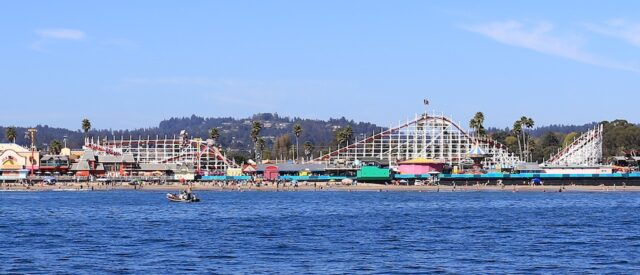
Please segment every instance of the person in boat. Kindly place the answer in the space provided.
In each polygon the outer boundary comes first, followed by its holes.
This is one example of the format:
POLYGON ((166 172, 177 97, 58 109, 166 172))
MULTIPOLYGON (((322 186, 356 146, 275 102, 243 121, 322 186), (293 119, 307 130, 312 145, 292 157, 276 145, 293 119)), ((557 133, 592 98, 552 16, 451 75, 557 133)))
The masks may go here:
POLYGON ((192 192, 191 187, 186 187, 188 188, 182 191, 181 190, 180 198, 184 200, 191 200, 192 198, 192 192))

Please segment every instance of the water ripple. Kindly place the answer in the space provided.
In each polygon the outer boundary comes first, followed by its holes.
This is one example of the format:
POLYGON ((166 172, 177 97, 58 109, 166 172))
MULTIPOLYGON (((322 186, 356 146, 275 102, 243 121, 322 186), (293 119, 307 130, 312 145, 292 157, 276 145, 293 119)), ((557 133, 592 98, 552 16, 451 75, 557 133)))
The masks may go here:
POLYGON ((0 273, 28 273, 32 274, 75 273, 162 274, 166 273, 321 274, 363 273, 370 274, 477 273, 640 273, 640 193, 528 193, 474 192, 442 193, 347 192, 201 192, 202 203, 196 204, 171 204, 165 200, 163 192, 118 192, 4 192, 0 197, 0 273))

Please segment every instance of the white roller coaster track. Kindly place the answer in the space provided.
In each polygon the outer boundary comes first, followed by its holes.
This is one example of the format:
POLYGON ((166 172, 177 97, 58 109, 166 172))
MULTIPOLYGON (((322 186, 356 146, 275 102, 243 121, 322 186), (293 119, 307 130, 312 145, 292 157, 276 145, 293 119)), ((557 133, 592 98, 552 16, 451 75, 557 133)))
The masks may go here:
POLYGON ((550 158, 545 164, 549 166, 596 166, 601 164, 603 153, 603 125, 598 125, 593 129, 584 133, 576 139, 568 146, 561 150, 550 158))
POLYGON ((185 164, 194 169, 206 171, 223 171, 229 168, 239 168, 237 164, 222 154, 219 148, 206 141, 199 139, 157 137, 153 138, 147 137, 146 139, 142 138, 134 139, 130 136, 127 140, 125 137, 109 139, 105 137, 103 140, 90 138, 86 139, 84 148, 92 150, 100 154, 104 154, 120 156, 120 155, 131 154, 137 163, 161 163, 170 164, 174 163, 185 164))
POLYGON ((434 115, 423 114, 417 115, 413 119, 399 125, 371 135, 320 157, 314 161, 329 161, 337 159, 353 160, 371 157, 386 160, 392 165, 396 165, 400 161, 418 158, 424 158, 438 160, 455 165, 471 162, 467 153, 473 148, 478 146, 487 154, 483 164, 488 168, 512 168, 521 162, 517 156, 509 152, 505 146, 487 137, 476 137, 466 131, 451 119, 443 115, 434 115))

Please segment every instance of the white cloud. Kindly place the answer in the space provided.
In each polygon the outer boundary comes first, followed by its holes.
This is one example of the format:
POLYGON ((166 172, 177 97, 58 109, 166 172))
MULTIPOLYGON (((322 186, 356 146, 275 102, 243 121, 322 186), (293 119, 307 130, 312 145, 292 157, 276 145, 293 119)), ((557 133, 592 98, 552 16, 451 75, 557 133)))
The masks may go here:
POLYGON ((59 29, 45 29, 37 30, 36 32, 41 38, 46 39, 53 39, 74 40, 82 40, 87 36, 84 32, 80 30, 70 29, 63 29, 57 28, 59 29))
POLYGON ((86 38, 86 33, 80 30, 71 29, 55 28, 50 29, 44 29, 36 30, 35 32, 39 39, 31 43, 29 47, 33 50, 41 52, 49 52, 47 46, 51 45, 53 40, 63 40, 80 41, 86 38))
POLYGON ((160 85, 160 86, 167 85, 188 86, 192 85, 203 86, 207 86, 215 83, 214 81, 208 78, 204 77, 180 76, 170 76, 168 77, 160 77, 150 78, 146 77, 130 78, 125 79, 122 84, 126 86, 137 85, 151 86, 155 86, 160 85))
POLYGON ((584 50, 580 41, 577 37, 566 37, 554 35, 554 25, 548 22, 538 23, 530 27, 518 21, 507 21, 505 22, 495 22, 472 26, 464 27, 464 29, 477 33, 508 45, 529 49, 537 52, 560 57, 592 65, 636 72, 640 72, 640 68, 635 67, 603 58, 590 53, 584 50))
POLYGON ((621 19, 615 19, 610 21, 603 25, 586 25, 589 29, 595 32, 617 38, 622 39, 635 46, 640 47, 640 23, 629 22, 625 20, 621 19))

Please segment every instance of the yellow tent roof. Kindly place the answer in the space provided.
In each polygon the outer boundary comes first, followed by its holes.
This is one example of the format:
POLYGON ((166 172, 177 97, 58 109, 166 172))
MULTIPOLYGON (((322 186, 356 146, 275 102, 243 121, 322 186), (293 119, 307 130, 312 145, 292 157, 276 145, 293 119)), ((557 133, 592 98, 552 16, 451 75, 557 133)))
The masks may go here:
POLYGON ((432 159, 422 158, 416 158, 414 159, 408 160, 397 163, 400 164, 435 164, 444 163, 441 161, 432 159))

